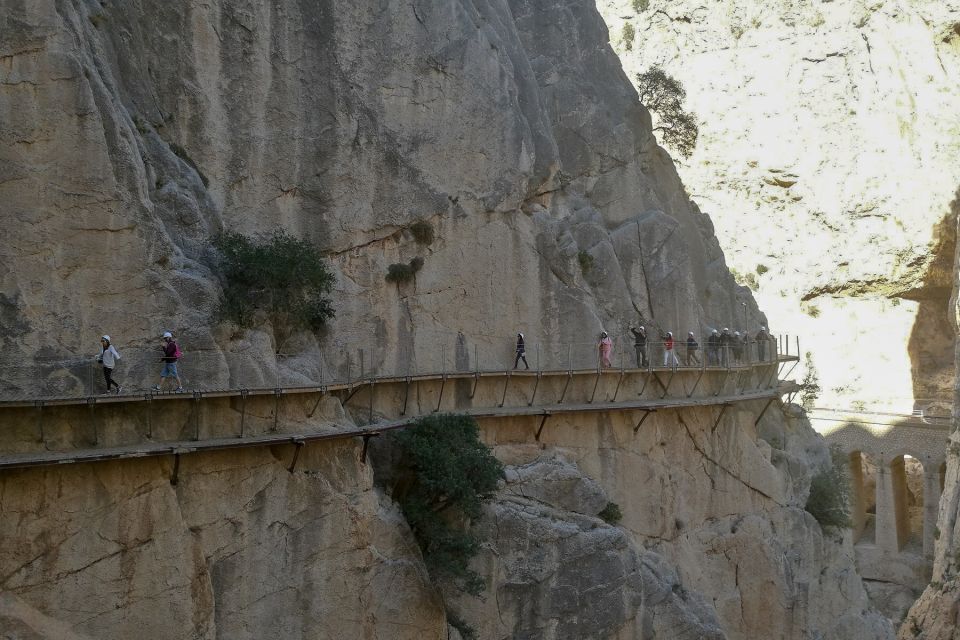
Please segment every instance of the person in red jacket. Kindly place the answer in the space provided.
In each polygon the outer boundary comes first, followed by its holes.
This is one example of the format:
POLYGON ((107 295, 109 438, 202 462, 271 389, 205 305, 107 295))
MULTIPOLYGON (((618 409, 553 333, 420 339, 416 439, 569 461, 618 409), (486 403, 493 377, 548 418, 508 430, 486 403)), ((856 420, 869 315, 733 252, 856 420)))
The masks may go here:
POLYGON ((672 332, 668 332, 662 337, 664 344, 664 357, 663 366, 671 366, 671 368, 676 368, 679 364, 679 360, 676 355, 674 348, 674 340, 672 332))
POLYGON ((176 385, 175 392, 182 392, 183 390, 177 369, 177 362, 181 356, 181 352, 177 344, 174 340, 171 332, 165 331, 162 336, 163 343, 161 346, 162 353, 161 360, 163 366, 159 383, 153 386, 153 391, 161 391, 164 383, 168 378, 172 378, 176 380, 176 385))

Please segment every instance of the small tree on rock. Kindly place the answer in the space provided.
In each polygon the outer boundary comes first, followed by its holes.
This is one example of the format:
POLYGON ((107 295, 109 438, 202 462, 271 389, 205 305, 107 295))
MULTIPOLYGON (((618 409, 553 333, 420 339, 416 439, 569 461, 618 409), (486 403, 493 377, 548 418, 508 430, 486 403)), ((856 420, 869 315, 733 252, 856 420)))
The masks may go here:
POLYGON ((800 391, 801 405, 803 409, 808 411, 813 409, 816 401, 822 389, 819 383, 818 372, 813 362, 811 352, 807 351, 805 355, 804 365, 806 369, 806 372, 800 386, 800 391))
POLYGON ((481 515, 482 504, 492 496, 503 473, 502 465, 480 440, 477 424, 472 417, 455 414, 437 414, 419 419, 412 427, 394 432, 391 438, 401 449, 400 466, 392 491, 393 497, 399 504, 423 553, 426 564, 434 578, 449 579, 460 588, 473 595, 479 595, 485 587, 482 578, 469 568, 469 562, 479 549, 479 540, 458 523, 464 519, 475 519, 481 515))
POLYGON ((661 67, 654 65, 644 72, 637 75, 637 85, 640 101, 645 107, 657 116, 657 123, 653 130, 660 132, 663 143, 675 149, 685 158, 692 155, 699 135, 698 126, 695 116, 683 108, 686 95, 685 90, 680 82, 665 72, 661 67))

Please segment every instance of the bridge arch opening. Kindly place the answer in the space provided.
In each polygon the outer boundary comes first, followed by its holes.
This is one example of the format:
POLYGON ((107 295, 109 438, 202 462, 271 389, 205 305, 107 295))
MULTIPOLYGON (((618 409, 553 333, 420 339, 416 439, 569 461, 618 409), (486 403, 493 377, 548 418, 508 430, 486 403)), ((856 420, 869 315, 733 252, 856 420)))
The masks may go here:
POLYGON ((853 539, 854 543, 862 542, 866 544, 875 544, 876 496, 877 466, 876 460, 866 453, 861 451, 855 451, 849 454, 849 461, 851 488, 851 517, 853 524, 853 539))
POLYGON ((889 466, 891 476, 893 511, 893 523, 896 533, 897 549, 901 551, 910 551, 923 554, 924 516, 924 470, 922 462, 917 458, 904 453, 892 459, 889 466))

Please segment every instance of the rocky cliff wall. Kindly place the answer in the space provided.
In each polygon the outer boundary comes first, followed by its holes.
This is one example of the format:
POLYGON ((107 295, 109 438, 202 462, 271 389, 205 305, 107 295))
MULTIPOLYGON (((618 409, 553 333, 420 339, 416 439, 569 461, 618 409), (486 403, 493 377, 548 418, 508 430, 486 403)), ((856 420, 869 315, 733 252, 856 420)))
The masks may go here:
MULTIPOLYGON (((90 353, 100 333, 110 332, 120 350, 146 348, 161 329, 175 329, 189 352, 205 354, 203 378, 224 386, 253 375, 276 380, 275 351, 300 354, 283 365, 292 377, 348 367, 351 350, 362 344, 378 370, 436 363, 438 344, 454 350, 458 333, 479 345, 509 347, 515 331, 525 328, 529 340, 592 342, 601 327, 621 329, 640 314, 659 328, 702 331, 746 314, 748 324, 763 319, 748 291, 733 284, 709 219, 692 204, 607 42, 606 27, 590 1, 468 0, 438 3, 228 1, 199 4, 0 0, 0 197, 7 232, 0 242, 0 322, 5 386, 25 389, 49 383, 64 391, 82 386, 81 373, 55 364, 90 353), (323 339, 299 334, 283 345, 265 328, 241 332, 217 323, 213 313, 220 293, 210 238, 224 228, 257 234, 279 226, 320 245, 336 269, 336 319, 323 339), (398 287, 384 282, 387 265, 418 254, 426 261, 415 282, 398 287), (438 238, 428 249, 418 246, 404 228, 418 218, 432 222, 438 238), (576 262, 580 250, 592 255, 596 266, 585 273, 576 262)), ((196 457, 172 487, 165 463, 142 461, 10 474, 1 478, 3 625, 24 637, 128 637, 149 628, 169 637, 445 637, 444 609, 393 506, 374 488, 353 444, 310 450, 302 471, 291 475, 273 450, 196 457)), ((533 586, 519 598, 550 605, 508 618, 490 637, 526 629, 572 629, 583 637, 672 637, 678 627, 749 638, 756 634, 841 637, 889 637, 890 629, 868 608, 846 548, 826 538, 802 510, 804 478, 823 453, 785 455, 758 441, 747 416, 732 418, 715 434, 702 414, 685 426, 653 419, 639 446, 620 439, 633 425, 567 424, 574 437, 550 446, 575 448, 577 468, 629 509, 623 529, 605 527, 583 508, 540 491, 544 505, 523 505, 506 487, 489 518, 513 526, 530 506, 531 529, 556 542, 541 550, 580 559, 597 573, 582 576, 583 598, 558 603, 569 590, 533 586), (551 606, 568 618, 585 616, 591 584, 605 585, 616 581, 621 605, 613 618, 558 627, 551 606), (749 577, 740 567, 752 566, 758 544, 767 562, 749 577), (597 553, 566 554, 596 544, 597 553)), ((499 455, 529 476, 533 444, 514 457, 491 435, 499 455)), ((527 547, 523 529, 517 538, 490 536, 489 553, 527 547)), ((562 584, 580 568, 561 564, 549 569, 550 585, 562 584)), ((489 576, 493 592, 524 567, 506 566, 489 576)))
MULTIPOLYGON (((92 351, 100 334, 109 332, 120 349, 150 346, 160 330, 174 329, 190 354, 207 356, 203 377, 227 384, 252 371, 274 376, 274 351, 311 353, 292 368, 315 377, 318 366, 346 367, 346 353, 364 345, 369 364, 395 369, 436 353, 439 343, 454 348, 458 330, 479 343, 507 343, 519 328, 532 340, 594 340, 601 326, 618 333, 640 313, 664 329, 701 331, 746 311, 758 319, 756 303, 732 284, 710 222, 690 201, 607 41, 606 27, 590 3, 546 0, 471 0, 446 3, 249 2, 234 0, 209 4, 49 2, 2 4, 2 197, 8 233, 0 244, 5 378, 26 386, 49 374, 32 363, 57 363, 92 351), (257 234, 279 226, 321 245, 337 271, 336 318, 323 342, 301 334, 280 345, 266 329, 238 333, 217 323, 214 314, 220 292, 210 240, 222 228, 257 234), (418 254, 426 261, 415 282, 398 287, 384 280, 388 265, 418 254), (416 244, 404 227, 421 218, 435 225, 437 240, 427 249, 416 244), (580 250, 592 254, 596 266, 585 275, 576 261, 580 250)), ((79 386, 79 374, 69 366, 51 383, 64 391, 79 386)))
POLYGON ((630 76, 657 63, 685 84, 689 107, 700 120, 700 138, 693 156, 677 166, 697 201, 714 219, 721 245, 742 280, 754 279, 757 299, 778 331, 801 335, 820 372, 823 406, 889 408, 905 413, 917 408, 949 413, 953 389, 952 327, 948 307, 955 231, 948 207, 960 182, 960 3, 913 0, 802 2, 792 0, 705 3, 694 0, 604 0, 598 3, 611 30, 611 39, 630 76), (629 50, 623 34, 627 24, 636 34, 629 50))

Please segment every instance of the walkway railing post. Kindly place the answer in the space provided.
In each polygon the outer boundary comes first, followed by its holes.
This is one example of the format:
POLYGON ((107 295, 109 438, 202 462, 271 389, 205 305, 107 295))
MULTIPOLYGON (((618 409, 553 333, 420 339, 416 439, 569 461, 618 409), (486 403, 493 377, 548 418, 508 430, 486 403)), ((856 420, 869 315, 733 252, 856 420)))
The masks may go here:
POLYGON ((537 370, 539 371, 541 370, 540 359, 540 345, 541 344, 537 343, 536 348, 536 352, 537 370))
POLYGON ((364 350, 359 348, 360 366, 360 375, 359 380, 363 380, 365 376, 365 365, 364 350))
POLYGON ((568 344, 568 372, 572 372, 572 344, 568 344))

